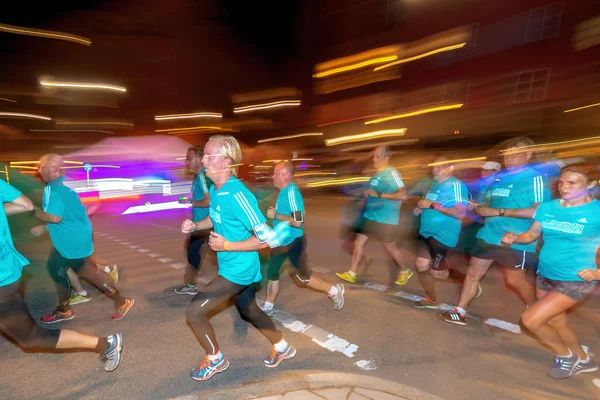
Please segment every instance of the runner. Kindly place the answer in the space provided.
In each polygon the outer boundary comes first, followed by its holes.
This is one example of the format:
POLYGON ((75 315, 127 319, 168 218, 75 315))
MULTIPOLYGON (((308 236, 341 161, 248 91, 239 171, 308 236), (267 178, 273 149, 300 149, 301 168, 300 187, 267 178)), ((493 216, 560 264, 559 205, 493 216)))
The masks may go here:
POLYGON ((457 244, 461 228, 461 220, 466 215, 468 192, 465 183, 452 176, 455 167, 444 155, 436 158, 432 164, 433 183, 424 199, 419 200, 417 206, 413 211, 415 215, 421 215, 419 234, 417 245, 417 257, 415 263, 420 282, 424 290, 426 296, 423 300, 412 302, 415 308, 439 309, 439 303, 435 291, 435 279, 445 279, 449 277, 448 258, 457 244))
POLYGON ((187 219, 182 222, 182 232, 189 233, 198 230, 213 228, 209 238, 209 245, 217 254, 219 275, 200 290, 193 298, 186 312, 186 316, 207 355, 199 367, 192 370, 191 377, 202 382, 227 369, 229 365, 228 359, 221 353, 214 330, 208 319, 209 315, 222 304, 233 298, 240 313, 264 334, 273 346, 271 354, 264 361, 264 366, 272 368, 278 366, 281 361, 295 357, 296 349, 285 341, 281 333, 275 327, 272 321, 257 305, 255 295, 255 284, 261 280, 259 256, 257 250, 268 246, 277 247, 277 241, 258 208, 256 198, 237 178, 237 170, 242 158, 241 150, 236 138, 217 135, 210 138, 205 147, 203 161, 207 175, 214 183, 210 190, 210 216, 197 222, 187 219))
POLYGON ((0 208, 0 260, 0 329, 25 348, 62 349, 78 349, 87 351, 91 350, 100 354, 106 372, 114 371, 120 363, 123 343, 123 335, 119 333, 106 337, 96 337, 79 333, 71 330, 48 330, 37 325, 31 315, 24 300, 18 292, 23 267, 30 263, 14 247, 6 215, 11 215, 34 210, 32 202, 19 191, 0 178, 0 198, 3 204, 0 208))
MULTIPOLYGON (((202 162, 202 158, 203 154, 201 150, 195 147, 190 147, 187 152, 186 159, 186 167, 196 174, 192 186, 192 214, 194 223, 200 221, 209 216, 209 206, 210 202, 209 187, 213 182, 207 182, 202 162)), ((202 246, 208 237, 209 230, 195 231, 189 236, 186 244, 187 258, 188 263, 184 275, 184 285, 174 289, 175 293, 182 295, 196 295, 198 291, 196 283, 198 272, 203 258, 206 253, 206 249, 201 253, 202 246)))
POLYGON ((344 295, 345 289, 342 284, 331 285, 318 276, 310 272, 306 257, 306 240, 303 229, 304 221, 304 203, 302 195, 298 188, 292 181, 295 171, 294 164, 288 160, 275 165, 273 177, 275 186, 280 190, 277 199, 275 208, 269 207, 267 216, 273 219, 274 228, 277 233, 280 224, 287 223, 291 226, 290 233, 281 243, 281 247, 274 248, 271 252, 271 257, 268 268, 267 294, 265 303, 259 307, 269 316, 274 316, 278 310, 274 306, 280 288, 279 281, 279 275, 284 262, 289 259, 295 270, 291 276, 299 287, 307 287, 320 292, 326 293, 333 302, 334 310, 338 311, 344 306, 344 295))
POLYGON ((502 242, 507 244, 530 243, 543 236, 543 244, 540 254, 539 269, 536 281, 537 291, 537 302, 529 307, 522 315, 522 323, 554 352, 554 364, 547 374, 556 379, 568 378, 574 373, 593 372, 598 370, 598 365, 583 349, 577 337, 568 324, 566 312, 584 300, 594 289, 600 277, 600 272, 597 268, 596 256, 600 243, 600 202, 591 196, 590 191, 597 183, 596 177, 592 178, 592 168, 583 166, 570 166, 563 169, 558 181, 558 187, 561 199, 543 203, 537 208, 533 223, 527 232, 519 234, 509 232, 504 234, 502 242))
POLYGON ((478 233, 472 250, 468 268, 461 292, 458 306, 451 312, 439 314, 440 318, 447 322, 459 325, 466 325, 466 308, 478 294, 480 281, 492 264, 496 262, 503 268, 507 283, 514 288, 527 306, 532 305, 535 301, 535 290, 532 283, 528 281, 525 267, 537 269, 536 241, 529 244, 518 244, 508 247, 500 245, 502 236, 506 231, 525 232, 530 225, 537 205, 550 198, 549 189, 540 173, 527 165, 533 154, 528 148, 535 144, 530 138, 518 137, 507 142, 503 152, 506 171, 496 174, 496 180, 489 190, 490 205, 477 207, 475 211, 481 216, 485 217, 484 225, 478 233))
POLYGON ((363 258, 364 246, 370 238, 375 238, 383 243, 385 250, 401 270, 394 282, 399 285, 404 285, 414 273, 406 267, 402 251, 396 247, 396 237, 402 200, 406 198, 406 190, 400 175, 396 169, 389 165, 391 150, 388 146, 382 146, 375 149, 373 158, 374 166, 378 171, 370 180, 370 188, 363 193, 367 200, 363 219, 356 237, 351 267, 349 271, 335 274, 340 278, 351 283, 356 283, 358 265, 363 258))
MULTIPOLYGON (((85 303, 91 301, 91 296, 84 288, 76 272, 69 268, 68 268, 67 272, 71 287, 70 305, 75 305, 85 303)), ((115 284, 117 284, 119 280, 119 272, 117 264, 110 266, 104 261, 92 255, 92 264, 95 265, 98 270, 107 274, 111 277, 115 284)))
POLYGON ((83 204, 75 192, 63 184, 62 167, 62 158, 56 154, 49 154, 42 157, 39 164, 38 172, 46 183, 42 200, 42 210, 35 208, 35 216, 46 224, 34 227, 31 231, 34 236, 39 236, 48 230, 52 243, 52 248, 48 261, 48 272, 55 282, 60 305, 50 314, 42 317, 42 322, 53 323, 73 319, 75 315, 70 307, 70 283, 67 272, 69 267, 96 287, 115 303, 115 312, 111 317, 116 320, 122 319, 134 305, 134 299, 122 297, 120 293, 112 286, 106 275, 99 272, 92 262, 94 248, 92 238, 92 226, 83 204))

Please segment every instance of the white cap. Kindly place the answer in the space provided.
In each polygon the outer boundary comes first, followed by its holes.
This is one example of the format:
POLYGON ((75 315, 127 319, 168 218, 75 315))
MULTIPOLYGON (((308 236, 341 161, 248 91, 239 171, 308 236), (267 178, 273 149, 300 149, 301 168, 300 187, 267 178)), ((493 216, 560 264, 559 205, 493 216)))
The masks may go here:
POLYGON ((481 166, 482 169, 491 170, 501 171, 501 166, 498 162, 488 161, 481 166))

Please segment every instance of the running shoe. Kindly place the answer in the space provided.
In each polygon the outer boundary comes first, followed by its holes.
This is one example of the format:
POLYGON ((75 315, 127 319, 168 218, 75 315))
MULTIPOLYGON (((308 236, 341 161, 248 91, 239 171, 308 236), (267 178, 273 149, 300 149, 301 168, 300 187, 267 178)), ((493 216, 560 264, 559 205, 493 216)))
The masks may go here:
POLYGON ((432 301, 429 297, 425 297, 424 299, 418 301, 414 301, 413 303, 413 307, 420 309, 426 308, 431 309, 436 309, 436 310, 440 308, 439 301, 432 301))
POLYGON ((274 307, 268 308, 265 305, 265 303, 259 305, 259 307, 267 316, 272 317, 276 315, 279 310, 274 307))
POLYGON ((225 371, 229 367, 229 363, 228 359, 222 356, 220 360, 215 361, 211 361, 207 358, 204 359, 198 368, 192 369, 191 374, 192 379, 200 381, 204 381, 210 379, 214 375, 221 372, 225 371))
POLYGON ((351 283, 356 283, 356 275, 351 275, 348 270, 348 272, 336 273, 336 276, 341 279, 351 283))
POLYGON ((112 316, 112 319, 117 320, 123 319, 134 305, 136 301, 132 298, 127 298, 126 297, 125 302, 122 306, 116 308, 115 312, 112 316))
POLYGON ((91 296, 86 296, 82 294, 76 293, 70 298, 69 303, 70 305, 74 305, 88 302, 91 300, 91 296))
POLYGON ((581 361, 574 367, 573 372, 576 376, 580 373, 593 372, 598 371, 599 367, 598 365, 592 357, 588 355, 588 361, 586 362, 581 361))
POLYGON ((174 293, 181 295, 190 295, 195 296, 198 292, 198 291, 197 287, 192 285, 185 284, 180 287, 174 289, 174 293))
POLYGON ((578 356, 574 353, 570 356, 554 356, 554 362, 552 367, 547 373, 552 377, 556 379, 564 379, 569 377, 573 374, 575 367, 579 364, 580 360, 578 356))
POLYGON ((452 312, 440 313, 439 312, 438 317, 446 322, 455 324, 463 326, 466 325, 466 320, 467 320, 466 316, 464 316, 455 308, 452 312))
POLYGON ((50 324, 73 319, 75 316, 72 309, 67 310, 69 311, 63 312, 58 310, 54 310, 51 315, 42 316, 41 319, 42 322, 50 324))
POLYGON ((398 285, 402 286, 406 284, 408 281, 414 274, 412 270, 408 269, 408 272, 406 273, 399 273, 395 281, 395 284, 398 285))
POLYGON ((266 367, 273 368, 277 367, 283 360, 293 358, 296 354, 296 349, 289 343, 286 348, 283 352, 277 352, 275 348, 273 348, 271 353, 269 357, 264 360, 264 364, 266 367))
POLYGON ((334 310, 337 311, 341 310, 344 305, 344 297, 345 289, 343 285, 344 284, 336 284, 335 286, 338 290, 337 294, 333 295, 329 295, 329 297, 332 301, 334 306, 334 310))
POLYGON ((114 264, 112 268, 109 267, 110 271, 109 274, 110 276, 113 280, 116 285, 119 281, 119 275, 118 268, 117 264, 114 264))
POLYGON ((105 364, 104 367, 105 371, 110 372, 114 371, 118 366, 121 360, 121 355, 123 343, 123 338, 121 332, 116 334, 108 337, 109 348, 100 356, 101 361, 105 364))

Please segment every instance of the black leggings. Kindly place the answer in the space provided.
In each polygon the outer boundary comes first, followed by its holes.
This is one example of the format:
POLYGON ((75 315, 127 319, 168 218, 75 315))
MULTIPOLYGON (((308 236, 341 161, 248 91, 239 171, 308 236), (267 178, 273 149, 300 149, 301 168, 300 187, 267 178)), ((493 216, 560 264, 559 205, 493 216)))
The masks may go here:
POLYGON ((125 301, 119 294, 116 289, 111 286, 111 279, 108 274, 100 273, 92 262, 90 257, 78 259, 68 259, 64 257, 53 247, 48 258, 47 268, 50 275, 55 282, 57 292, 59 299, 59 306, 57 307, 60 311, 64 312, 70 309, 70 293, 71 287, 67 272, 68 268, 70 268, 93 285, 99 290, 113 300, 117 306, 123 305, 125 301))
POLYGON ((281 341, 283 337, 269 317, 258 307, 255 297, 255 285, 240 285, 232 282, 218 275, 195 295, 187 309, 186 316, 202 346, 208 354, 216 354, 219 350, 214 330, 208 319, 208 315, 218 307, 233 297, 240 314, 253 324, 273 344, 281 341))
POLYGON ((15 340, 24 347, 35 347, 52 349, 56 347, 61 330, 51 330, 45 329, 36 324, 30 314, 26 304, 21 296, 18 292, 19 284, 19 280, 14 283, 0 287, 0 329, 15 340))
POLYGON ((190 235, 187 245, 187 256, 188 264, 185 271, 184 281, 186 284, 195 285, 198 271, 200 266, 203 254, 207 251, 206 246, 202 253, 200 252, 203 244, 206 240, 207 236, 202 230, 203 233, 196 235, 190 235))

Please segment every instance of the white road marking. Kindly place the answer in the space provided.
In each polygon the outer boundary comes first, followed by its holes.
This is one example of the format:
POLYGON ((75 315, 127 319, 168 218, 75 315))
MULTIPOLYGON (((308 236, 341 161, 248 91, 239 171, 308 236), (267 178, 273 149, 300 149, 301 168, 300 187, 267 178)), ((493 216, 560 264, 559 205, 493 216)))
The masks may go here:
POLYGON ((126 245, 130 245, 133 243, 129 242, 122 242, 119 244, 126 245))
POLYGON ((145 249, 141 248, 143 249, 138 249, 138 252, 142 253, 146 253, 150 251, 147 249, 145 249))
POLYGON ((186 265, 181 263, 175 263, 177 264, 172 264, 169 266, 175 269, 181 269, 185 268, 186 265))
POLYGON ((129 248, 134 249, 140 248, 142 246, 136 245, 130 245, 129 248))
POLYGON ((163 258, 158 260, 163 263, 172 262, 173 260, 169 258, 163 258))
POLYGON ((159 253, 151 253, 147 255, 151 257, 154 258, 159 257, 162 255, 159 253))
POLYGON ((489 318, 484 321, 484 323, 502 329, 518 334, 522 333, 521 332, 520 326, 515 324, 510 323, 505 321, 492 318, 489 318))

